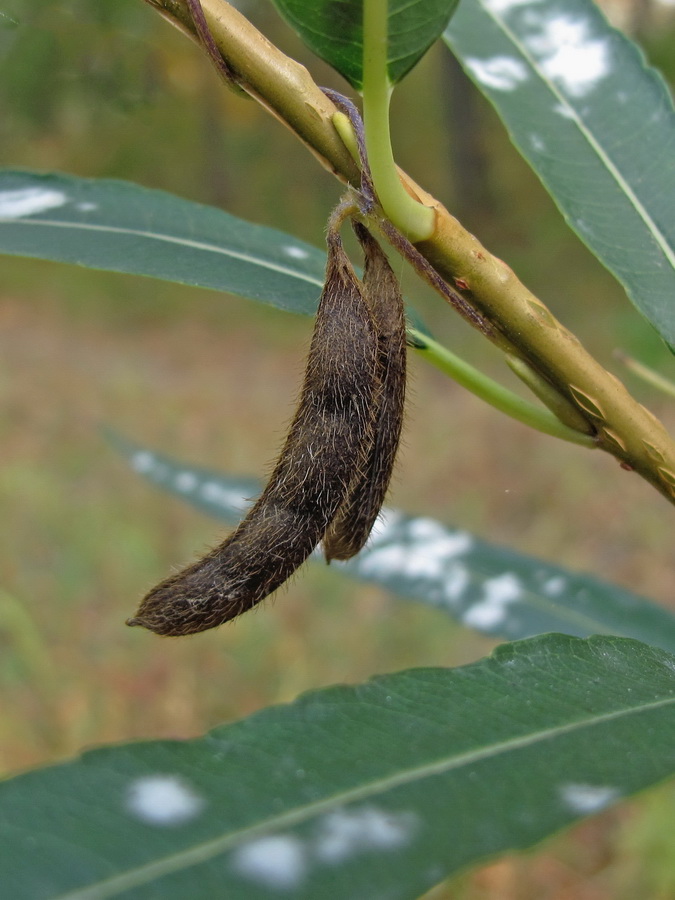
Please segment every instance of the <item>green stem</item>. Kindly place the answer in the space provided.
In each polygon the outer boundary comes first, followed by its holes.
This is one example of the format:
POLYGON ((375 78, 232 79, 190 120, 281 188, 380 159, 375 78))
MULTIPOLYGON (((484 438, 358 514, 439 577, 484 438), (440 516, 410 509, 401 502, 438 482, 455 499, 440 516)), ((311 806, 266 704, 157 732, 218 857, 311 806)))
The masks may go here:
POLYGON ((363 37, 363 104, 365 139, 374 187, 380 204, 389 220, 412 241, 417 242, 430 238, 434 231, 435 217, 434 211, 420 203, 408 194, 401 181, 395 165, 391 143, 389 121, 389 107, 392 89, 387 73, 388 29, 388 0, 364 0, 363 37))
POLYGON ((333 115, 332 119, 334 126, 345 146, 356 163, 360 165, 359 151, 357 139, 355 135, 353 127, 349 118, 345 113, 338 111, 333 115))
POLYGON ((615 351, 615 356, 635 375, 654 387, 675 398, 675 383, 645 365, 637 360, 621 351, 615 351))
POLYGON ((415 348, 433 365, 461 385, 492 406, 516 420, 546 434, 591 448, 597 446, 596 441, 590 436, 565 425, 548 409, 534 405, 491 379, 478 370, 426 335, 413 329, 409 329, 408 333, 415 348))
MULTIPOLYGON (((542 372, 561 396, 569 396, 584 418, 589 417, 597 433, 598 446, 648 481, 669 501, 675 503, 675 443, 658 420, 631 396, 523 284, 503 261, 494 256, 441 205, 431 199, 435 216, 432 238, 416 245, 418 250, 449 285, 460 278, 470 287, 464 298, 476 312, 477 320, 490 323, 485 336, 503 349, 504 342, 536 372, 542 372)), ((220 0, 201 0, 209 26, 219 48, 243 88, 290 128, 340 181, 359 185, 359 170, 332 122, 336 107, 313 81, 306 68, 293 61, 261 35, 233 6, 220 0)), ((146 0, 173 24, 194 38, 195 28, 186 0, 146 0)), ((406 179, 416 196, 425 196, 410 179, 406 179)))

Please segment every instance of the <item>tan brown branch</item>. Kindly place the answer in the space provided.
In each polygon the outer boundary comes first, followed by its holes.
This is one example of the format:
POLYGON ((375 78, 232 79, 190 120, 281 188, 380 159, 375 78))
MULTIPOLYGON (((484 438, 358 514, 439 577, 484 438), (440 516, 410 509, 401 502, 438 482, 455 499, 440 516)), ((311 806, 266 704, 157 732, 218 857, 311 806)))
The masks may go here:
MULTIPOLYGON (((517 278, 506 264, 489 253, 444 207, 402 172, 403 182, 412 194, 436 210, 436 231, 430 239, 416 246, 436 270, 474 309, 494 326, 489 339, 511 354, 520 357, 578 411, 596 432, 598 446, 616 457, 624 468, 635 470, 669 500, 675 503, 675 445, 661 423, 629 394, 625 387, 584 349, 581 344, 517 278)), ((342 181, 358 186, 359 174, 356 165, 335 130, 331 119, 337 110, 312 79, 306 68, 286 56, 224 0, 202 0, 203 10, 216 43, 240 87, 259 101, 304 142, 316 157, 342 181)), ((144 0, 192 37, 196 36, 186 0, 144 0)))

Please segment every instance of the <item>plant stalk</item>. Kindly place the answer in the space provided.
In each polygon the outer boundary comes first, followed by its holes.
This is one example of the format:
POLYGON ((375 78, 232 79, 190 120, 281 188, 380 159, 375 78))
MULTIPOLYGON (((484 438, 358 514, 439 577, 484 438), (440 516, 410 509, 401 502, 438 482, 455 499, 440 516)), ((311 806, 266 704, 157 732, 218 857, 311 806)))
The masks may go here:
MULTIPOLYGON (((597 445, 618 459, 624 469, 635 470, 669 500, 675 503, 675 443, 655 416, 632 398, 621 382, 598 363, 581 344, 519 280, 506 264, 489 253, 441 204, 399 171, 409 193, 435 212, 435 227, 431 237, 415 244, 417 248, 449 285, 494 326, 488 339, 523 359, 534 371, 553 386, 593 426, 597 445)), ((334 129, 332 118, 337 109, 312 80, 306 69, 280 52, 225 0, 201 0, 205 15, 216 43, 240 87, 263 104, 307 145, 319 160, 342 181, 359 187, 358 166, 334 129)), ((186 0, 144 0, 193 38, 195 33, 186 0)))
POLYGON ((386 217, 405 235, 414 243, 432 236, 435 224, 435 215, 432 209, 426 207, 408 193, 401 182, 394 160, 390 136, 389 107, 393 88, 389 81, 387 71, 388 43, 388 0, 364 0, 363 39, 363 115, 366 145, 373 183, 378 200, 386 217))
POLYGON ((637 360, 622 351, 615 351, 615 357, 626 366, 625 367, 641 380, 671 397, 675 398, 675 382, 669 379, 637 360))
POLYGON ((462 386, 487 403, 510 417, 543 433, 591 448, 596 447, 596 441, 591 435, 583 433, 566 425, 548 409, 533 404, 496 382, 428 336, 410 328, 408 333, 415 347, 427 361, 462 386))

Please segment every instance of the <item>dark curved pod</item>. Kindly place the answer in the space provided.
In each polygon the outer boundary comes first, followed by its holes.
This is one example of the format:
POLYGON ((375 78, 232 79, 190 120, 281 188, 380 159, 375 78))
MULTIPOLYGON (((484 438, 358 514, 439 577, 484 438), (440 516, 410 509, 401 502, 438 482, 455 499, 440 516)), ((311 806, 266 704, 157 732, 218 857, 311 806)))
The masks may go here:
POLYGON ((364 454, 359 473, 353 480, 347 497, 324 537, 323 548, 327 560, 336 559, 345 560, 354 556, 365 544, 382 506, 390 482, 401 433, 405 398, 407 349, 404 305, 398 282, 384 253, 377 242, 363 225, 355 224, 354 229, 364 251, 365 265, 363 284, 364 293, 374 320, 378 338, 378 357, 376 373, 376 386, 373 405, 374 421, 370 439, 364 446, 364 454))
POLYGON ((142 601, 135 617, 127 624, 143 626, 159 634, 179 636, 213 628, 249 610, 281 585, 312 553, 347 496, 354 477, 363 460, 363 444, 370 439, 378 350, 378 341, 373 318, 336 230, 331 228, 328 235, 328 259, 325 287, 320 301, 299 404, 284 445, 265 490, 233 534, 203 558, 154 587, 142 601))

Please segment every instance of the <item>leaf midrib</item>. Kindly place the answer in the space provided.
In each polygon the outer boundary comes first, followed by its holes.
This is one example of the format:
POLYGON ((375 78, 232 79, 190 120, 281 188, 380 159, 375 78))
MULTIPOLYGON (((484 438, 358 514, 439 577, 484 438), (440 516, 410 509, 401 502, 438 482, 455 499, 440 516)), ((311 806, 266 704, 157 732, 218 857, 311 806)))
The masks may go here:
POLYGON ((316 277, 253 255, 208 243, 162 233, 118 226, 98 225, 91 223, 72 222, 61 220, 31 218, 21 219, 0 219, 0 225, 9 223, 33 226, 50 227, 77 230, 86 230, 127 235, 137 237, 145 238, 215 253, 235 259, 306 282, 321 288, 323 284, 322 280, 316 277))
POLYGON ((402 771, 285 813, 267 819, 263 822, 202 843, 188 849, 89 886, 57 896, 54 900, 104 900, 174 872, 192 867, 220 855, 243 841, 285 828, 301 824, 315 816, 347 804, 364 800, 418 780, 447 773, 456 769, 574 732, 583 728, 589 728, 617 719, 675 704, 675 695, 654 702, 625 708, 547 729, 492 745, 402 771))

